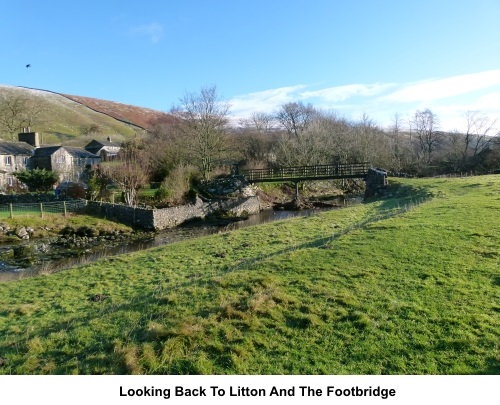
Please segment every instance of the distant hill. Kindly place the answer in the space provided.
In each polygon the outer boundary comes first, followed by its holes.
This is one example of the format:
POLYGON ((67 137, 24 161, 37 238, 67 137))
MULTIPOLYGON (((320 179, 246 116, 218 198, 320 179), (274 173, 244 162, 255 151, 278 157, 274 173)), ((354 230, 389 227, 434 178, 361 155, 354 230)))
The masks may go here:
MULTIPOLYGON (((41 133, 44 143, 50 143, 61 142, 78 144, 84 142, 89 137, 104 137, 112 135, 115 141, 123 140, 132 137, 139 132, 149 128, 152 122, 162 117, 168 117, 168 114, 156 110, 88 97, 63 94, 44 90, 4 85, 0 85, 0 101, 4 98, 27 97, 38 105, 41 111, 36 118, 30 130, 41 133)), ((0 132, 0 137, 6 139, 13 135, 0 132)))

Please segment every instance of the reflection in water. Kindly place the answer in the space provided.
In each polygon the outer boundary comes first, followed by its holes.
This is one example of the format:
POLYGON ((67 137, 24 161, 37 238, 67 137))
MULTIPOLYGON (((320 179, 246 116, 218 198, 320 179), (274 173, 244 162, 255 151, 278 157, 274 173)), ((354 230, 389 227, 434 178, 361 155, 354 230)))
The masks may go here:
MULTIPOLYGON (((21 278, 34 276, 45 273, 51 273, 87 263, 97 261, 107 257, 133 252, 180 241, 221 232, 234 230, 265 223, 289 218, 309 216, 332 209, 313 209, 298 211, 286 211, 264 210, 257 214, 251 215, 247 220, 232 222, 226 225, 214 224, 208 224, 202 221, 193 222, 176 228, 162 231, 157 233, 152 237, 139 240, 130 241, 116 246, 104 246, 96 251, 84 252, 78 257, 74 257, 48 261, 43 264, 30 268, 18 268, 10 266, 6 263, 0 262, 0 281, 7 281, 16 280, 21 278)), ((353 201, 347 203, 353 203, 353 201)))

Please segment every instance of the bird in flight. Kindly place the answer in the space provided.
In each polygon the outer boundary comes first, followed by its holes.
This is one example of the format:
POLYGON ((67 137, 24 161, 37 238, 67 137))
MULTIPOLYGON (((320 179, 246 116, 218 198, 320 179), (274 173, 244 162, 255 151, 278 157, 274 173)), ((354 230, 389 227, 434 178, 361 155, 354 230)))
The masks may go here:
POLYGON ((27 64, 26 67, 27 68, 31 67, 31 64, 27 64))

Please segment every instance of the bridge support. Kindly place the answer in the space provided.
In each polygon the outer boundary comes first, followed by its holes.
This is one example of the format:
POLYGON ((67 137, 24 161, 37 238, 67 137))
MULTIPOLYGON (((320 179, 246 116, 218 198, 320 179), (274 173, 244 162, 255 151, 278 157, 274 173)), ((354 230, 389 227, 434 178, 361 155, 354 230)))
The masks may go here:
POLYGON ((369 169, 367 175, 365 179, 366 185, 364 198, 366 199, 379 193, 385 188, 386 188, 388 184, 387 177, 387 172, 381 169, 369 169))
POLYGON ((298 200, 299 198, 299 189, 298 185, 300 183, 297 181, 293 183, 295 184, 295 199, 298 200))

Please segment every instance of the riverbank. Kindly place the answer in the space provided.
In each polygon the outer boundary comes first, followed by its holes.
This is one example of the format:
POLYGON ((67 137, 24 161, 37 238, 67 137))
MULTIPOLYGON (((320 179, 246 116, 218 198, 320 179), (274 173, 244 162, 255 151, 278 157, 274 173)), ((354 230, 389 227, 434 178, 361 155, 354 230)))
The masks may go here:
POLYGON ((290 218, 311 216, 330 209, 342 208, 355 204, 359 204, 359 199, 342 199, 335 204, 335 208, 330 206, 319 209, 303 209, 294 211, 280 210, 263 210, 247 217, 222 216, 213 216, 188 222, 180 226, 155 233, 134 232, 130 234, 115 231, 110 234, 95 236, 83 236, 93 228, 83 227, 76 229, 69 227, 63 229, 64 235, 52 238, 20 242, 13 245, 5 244, 0 247, 0 282, 13 281, 42 274, 46 275, 107 258, 113 256, 129 253, 199 237, 259 225, 266 223, 290 218), (77 230, 79 235, 74 234, 77 230))
POLYGON ((462 179, 395 179, 385 198, 309 217, 275 222, 238 231, 209 236, 108 259, 53 275, 0 284, 0 332, 1 374, 499 374, 498 342, 500 338, 498 261, 500 257, 500 176, 485 176, 462 179))
POLYGON ((38 216, 21 216, 13 218, 2 218, 0 221, 0 244, 15 242, 19 242, 23 240, 34 239, 52 238, 61 235, 62 231, 70 228, 75 230, 87 228, 91 228, 96 235, 126 234, 133 232, 133 228, 129 226, 102 218, 86 215, 72 213, 68 213, 67 216, 60 214, 47 214, 42 218, 38 216), (17 234, 23 234, 22 229, 29 233, 29 238, 24 239, 17 234))
POLYGON ((104 249, 109 249, 120 244, 127 243, 148 237, 147 233, 134 230, 129 226, 102 218, 81 214, 69 213, 65 216, 61 214, 46 214, 43 218, 34 216, 20 216, 13 218, 3 218, 0 222, 0 281, 13 280, 42 271, 47 271, 52 267, 50 263, 68 259, 77 259, 83 256, 104 249))
MULTIPOLYGON (((363 191, 362 185, 357 181, 352 180, 342 188, 342 181, 334 180, 324 180, 322 181, 314 181, 301 183, 299 187, 299 199, 311 205, 303 208, 310 208, 314 206, 320 208, 322 203, 326 205, 338 203, 339 198, 361 195, 363 191)), ((294 205, 294 201, 296 198, 296 190, 294 185, 284 183, 280 184, 274 183, 261 183, 256 193, 260 197, 262 209, 284 209, 289 206, 296 209, 301 207, 294 205)))
POLYGON ((309 210, 319 208, 325 209, 340 208, 358 201, 355 197, 347 197, 329 181, 313 183, 302 189, 307 199, 300 199, 300 205, 293 198, 291 187, 285 184, 279 185, 267 185, 266 192, 260 190, 261 196, 215 200, 210 202, 198 201, 194 204, 150 211, 141 209, 147 213, 138 215, 135 208, 96 203, 98 216, 90 216, 83 213, 63 215, 47 215, 43 218, 34 216, 7 218, 0 225, 0 253, 0 281, 16 280, 20 278, 59 271, 72 266, 103 259, 108 256, 135 251, 175 241, 217 232, 223 229, 237 228, 254 225, 276 219, 296 215, 288 211, 305 210, 304 215, 308 215, 309 210), (149 227, 162 229, 166 226, 172 232, 145 232, 117 222, 116 215, 121 216, 125 215, 130 222, 152 221, 149 227), (268 205, 280 211, 280 215, 269 216, 265 212, 268 205), (181 228, 173 224, 183 224, 181 228), (112 221, 104 217, 116 219, 112 221))

